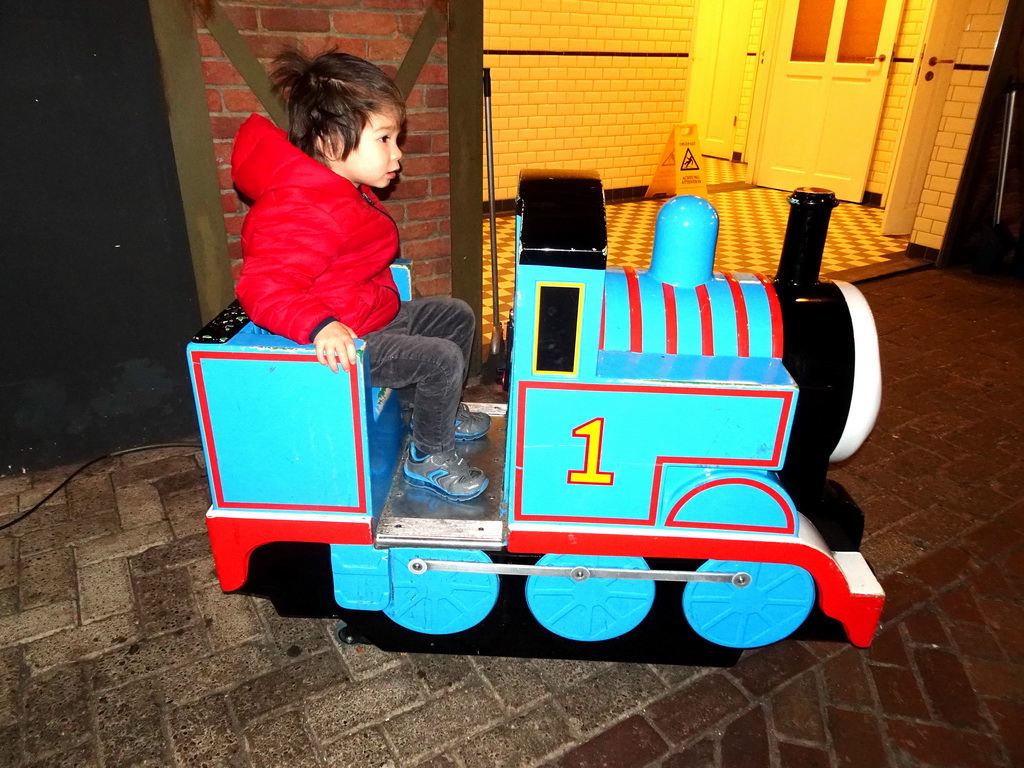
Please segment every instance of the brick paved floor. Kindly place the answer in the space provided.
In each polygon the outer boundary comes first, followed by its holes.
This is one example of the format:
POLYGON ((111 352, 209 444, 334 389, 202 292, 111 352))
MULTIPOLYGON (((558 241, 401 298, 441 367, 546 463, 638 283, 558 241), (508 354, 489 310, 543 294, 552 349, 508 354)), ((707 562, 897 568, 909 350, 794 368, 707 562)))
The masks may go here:
MULTIPOLYGON (((786 641, 747 656, 732 669, 385 654, 371 647, 337 645, 330 621, 281 619, 262 601, 219 592, 202 524, 208 500, 200 454, 188 449, 132 454, 85 472, 36 514, 0 535, 0 766, 172 765, 317 766, 624 768, 730 767, 1024 766, 1024 283, 929 270, 861 285, 877 313, 887 388, 879 425, 866 447, 835 474, 865 507, 868 531, 865 550, 889 593, 883 628, 869 651, 831 644, 786 641)), ((0 479, 0 522, 44 496, 68 471, 62 469, 0 479)))

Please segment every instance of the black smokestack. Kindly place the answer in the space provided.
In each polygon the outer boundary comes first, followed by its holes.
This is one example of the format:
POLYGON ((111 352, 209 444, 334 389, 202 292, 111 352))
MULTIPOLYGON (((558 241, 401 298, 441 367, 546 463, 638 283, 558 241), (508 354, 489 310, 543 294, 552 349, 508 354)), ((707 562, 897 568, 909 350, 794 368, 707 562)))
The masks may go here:
POLYGON ((777 274, 775 280, 777 284, 796 286, 817 285, 831 212, 838 204, 834 193, 829 190, 813 187, 803 187, 795 190, 787 199, 791 206, 777 274))

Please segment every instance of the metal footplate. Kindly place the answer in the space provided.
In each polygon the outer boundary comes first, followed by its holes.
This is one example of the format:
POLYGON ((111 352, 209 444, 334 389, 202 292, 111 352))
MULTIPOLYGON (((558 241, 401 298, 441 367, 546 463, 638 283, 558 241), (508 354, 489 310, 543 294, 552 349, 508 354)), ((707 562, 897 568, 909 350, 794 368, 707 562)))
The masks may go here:
POLYGON ((473 573, 484 573, 500 575, 566 577, 578 582, 584 582, 591 578, 645 580, 676 582, 727 582, 741 588, 750 584, 751 578, 747 572, 717 573, 691 571, 635 570, 608 568, 590 568, 582 566, 569 567, 468 562, 412 558, 407 565, 413 574, 422 574, 428 571, 439 571, 473 573))
POLYGON ((378 526, 375 544, 377 548, 412 547, 501 550, 505 537, 503 520, 469 519, 431 519, 394 517, 384 514, 378 526))

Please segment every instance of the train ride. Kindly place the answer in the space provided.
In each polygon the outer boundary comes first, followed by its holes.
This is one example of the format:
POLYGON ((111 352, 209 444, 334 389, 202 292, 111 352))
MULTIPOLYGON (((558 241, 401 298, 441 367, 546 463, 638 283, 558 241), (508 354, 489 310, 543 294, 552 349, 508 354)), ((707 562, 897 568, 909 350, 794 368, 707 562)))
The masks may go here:
MULTIPOLYGON (((213 503, 206 521, 222 589, 269 597, 281 615, 339 618, 338 638, 390 650, 726 665, 746 650, 793 637, 838 638, 866 648, 877 630, 885 593, 860 552, 864 515, 842 487, 826 476, 830 463, 848 458, 865 441, 878 413, 881 389, 877 337, 870 309, 857 287, 818 278, 834 194, 813 188, 795 190, 777 276, 713 270, 719 217, 707 199, 687 195, 671 199, 660 208, 649 269, 609 266, 603 187, 596 173, 524 170, 517 199, 514 303, 508 327, 507 404, 472 404, 492 412, 492 434, 460 449, 491 477, 488 492, 470 502, 450 502, 405 483, 399 467, 409 436, 401 393, 372 387, 364 370, 372 350, 359 342, 359 364, 337 376, 317 362, 311 345, 299 345, 255 326, 236 303, 197 334, 187 348, 213 503)), ((392 266, 405 299, 412 290, 407 262, 392 266)))

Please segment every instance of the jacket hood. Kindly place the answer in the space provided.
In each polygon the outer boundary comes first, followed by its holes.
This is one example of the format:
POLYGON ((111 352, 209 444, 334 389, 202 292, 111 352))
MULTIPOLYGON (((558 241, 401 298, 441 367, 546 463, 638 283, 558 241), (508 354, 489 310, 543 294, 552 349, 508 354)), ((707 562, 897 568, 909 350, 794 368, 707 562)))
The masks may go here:
POLYGON ((272 190, 287 187, 299 187, 358 197, 359 193, 355 185, 307 155, 289 142, 286 133, 261 115, 252 114, 241 126, 235 138, 231 159, 232 179, 241 193, 253 200, 272 190))

